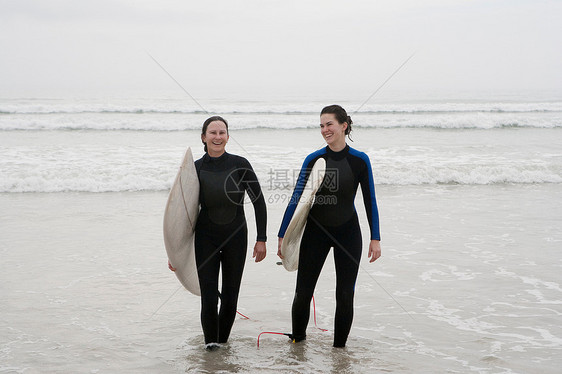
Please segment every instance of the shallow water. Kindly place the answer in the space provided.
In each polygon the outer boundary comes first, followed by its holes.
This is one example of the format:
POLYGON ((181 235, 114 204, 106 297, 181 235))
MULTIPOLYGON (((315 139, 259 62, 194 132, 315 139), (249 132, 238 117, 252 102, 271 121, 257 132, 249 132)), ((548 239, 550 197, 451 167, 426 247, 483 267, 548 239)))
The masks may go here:
MULTIPOLYGON (((59 372, 274 372, 395 372, 557 373, 562 349, 561 231, 562 190, 558 184, 473 186, 451 185, 417 186, 379 186, 377 190, 382 220, 383 257, 373 265, 363 260, 357 284, 354 324, 345 350, 331 348, 334 308, 334 276, 331 258, 325 265, 315 295, 318 326, 330 330, 322 333, 311 320, 306 343, 290 344, 285 336, 261 335, 259 350, 256 339, 261 331, 288 332, 295 275, 276 265, 272 239, 264 263, 255 264, 248 257, 238 309, 250 319, 237 318, 229 344, 215 352, 205 352, 199 320, 199 299, 179 287, 179 283, 167 269, 160 227, 166 192, 18 194, 0 194, 0 255, 0 277, 2 301, 0 309, 0 372, 52 373, 59 372)), ((270 205, 269 237, 273 239, 284 208, 280 203, 270 205)), ((253 213, 247 208, 250 232, 253 237, 253 213)), ((359 208, 364 230, 364 212, 359 208)))

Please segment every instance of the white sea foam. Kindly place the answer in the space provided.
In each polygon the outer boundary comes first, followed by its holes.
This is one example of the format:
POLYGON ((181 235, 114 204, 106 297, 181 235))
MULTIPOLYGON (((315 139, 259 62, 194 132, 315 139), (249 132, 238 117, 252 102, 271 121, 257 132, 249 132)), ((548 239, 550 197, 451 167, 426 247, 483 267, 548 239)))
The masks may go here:
MULTIPOLYGON (((37 131, 70 130, 95 130, 100 131, 117 130, 140 131, 179 131, 199 129, 208 114, 148 113, 76 113, 68 114, 55 113, 51 114, 0 114, 0 131, 28 130, 37 131)), ((389 114, 362 114, 354 116, 354 124, 356 128, 406 128, 455 129, 539 128, 562 128, 562 113, 550 114, 539 113, 504 114, 478 113, 425 113, 421 116, 407 113, 389 114)), ((318 128, 318 119, 316 114, 287 115, 281 114, 245 114, 224 115, 230 123, 230 128, 236 130, 265 128, 276 129, 318 128)))
MULTIPOLYGON (((119 114, 104 115, 99 118, 95 115, 90 113, 71 115, 54 114, 50 115, 0 115, 0 131, 27 131, 86 130, 105 131, 116 130, 139 131, 180 131, 200 129, 202 123, 207 115, 179 115, 147 114, 143 115, 119 114)), ((529 114, 516 116, 474 115, 433 115, 429 114, 422 117, 406 115, 362 116, 353 120, 356 128, 416 128, 460 130, 465 129, 531 128, 562 128, 562 116, 548 116, 529 114)), ((318 128, 316 116, 287 117, 282 115, 273 115, 261 116, 247 114, 227 117, 230 122, 230 128, 235 130, 266 129, 297 129, 318 128)))
MULTIPOLYGON (((174 149, 168 152, 150 147, 123 147, 119 149, 108 149, 98 146, 63 148, 43 148, 21 147, 17 149, 0 149, 0 192, 52 192, 75 191, 98 192, 120 191, 165 190, 169 189, 176 172, 177 157, 183 151, 174 149)), ((477 185, 515 183, 519 184, 540 183, 562 183, 562 171, 560 165, 535 165, 523 162, 495 163, 491 162, 486 165, 457 163, 441 164, 441 160, 428 158, 424 161, 414 162, 398 161, 378 157, 374 171, 376 183, 390 185, 457 184, 477 185)), ((269 168, 257 168, 257 174, 265 191, 272 188, 271 175, 276 170, 287 170, 280 159, 261 159, 261 164, 268 164, 269 168)), ((271 192, 290 194, 290 189, 271 192)), ((295 181, 290 179, 291 187, 295 181)), ((294 167, 298 172, 298 167, 296 163, 294 167)))
MULTIPOLYGON (((184 100, 156 99, 85 100, 5 99, 0 101, 0 131, 25 130, 100 130, 177 131, 200 128, 202 121, 211 114, 222 114, 230 121, 233 129, 277 128, 286 129, 311 128, 318 127, 318 114, 323 105, 315 102, 274 102, 244 101, 211 103, 206 111, 190 102, 188 106, 184 100)), ((454 129, 521 127, 552 128, 562 127, 562 102, 441 102, 368 104, 355 114, 351 103, 345 103, 357 127, 372 128, 421 128, 454 129)))
MULTIPOLYGON (((250 100, 246 101, 232 100, 199 100, 203 107, 183 97, 181 98, 142 98, 68 99, 28 98, 0 99, 0 113, 9 114, 87 113, 189 113, 259 114, 284 114, 288 115, 311 114, 317 115, 325 103, 306 99, 286 100, 250 100)), ((434 101, 412 102, 372 102, 368 103, 356 111, 359 106, 358 102, 341 102, 350 114, 416 113, 481 112, 501 113, 510 112, 516 113, 531 112, 562 112, 562 102, 558 101, 460 101, 456 100, 446 101, 434 101)))
MULTIPOLYGON (((200 145, 199 134, 201 124, 208 114, 201 111, 181 109, 185 102, 181 100, 77 100, 13 99, 0 101, 0 164, 0 192, 51 192, 74 191, 101 192, 118 191, 167 190, 170 186, 187 143, 200 145)), ((367 105, 354 118, 356 129, 352 146, 366 152, 371 159, 376 184, 391 185, 414 185, 459 184, 468 185, 562 183, 562 158, 558 130, 562 125, 562 102, 489 103, 483 102, 458 103, 392 103, 367 105)), ((211 108, 232 113, 227 116, 232 130, 231 144, 238 147, 238 153, 248 158, 255 167, 264 189, 272 189, 271 174, 281 170, 290 170, 289 188, 294 184, 294 177, 306 155, 323 144, 318 133, 318 103, 302 102, 214 102, 211 108), (242 147, 237 140, 239 135, 244 138, 242 147)))

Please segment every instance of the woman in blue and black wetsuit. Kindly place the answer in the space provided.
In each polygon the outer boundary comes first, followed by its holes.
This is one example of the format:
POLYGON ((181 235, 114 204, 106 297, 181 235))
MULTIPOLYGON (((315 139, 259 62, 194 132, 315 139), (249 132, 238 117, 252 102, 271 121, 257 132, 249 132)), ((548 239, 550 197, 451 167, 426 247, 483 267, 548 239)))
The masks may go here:
POLYGON ((326 159, 326 176, 323 184, 316 194, 316 201, 309 213, 304 233, 301 242, 295 295, 292 307, 292 339, 296 342, 306 339, 306 330, 309 319, 311 301, 318 278, 329 251, 333 246, 336 275, 336 305, 333 347, 344 347, 352 324, 354 291, 362 249, 362 238, 354 202, 357 189, 360 184, 370 228, 370 241, 368 254, 371 263, 381 256, 378 212, 370 161, 367 155, 348 146, 345 138, 351 131, 352 120, 340 105, 333 105, 323 108, 320 118, 321 133, 328 145, 305 158, 294 192, 285 213, 279 232, 279 245, 278 256, 282 258, 280 249, 283 238, 314 163, 320 158, 326 159))
POLYGON ((266 204, 257 178, 249 162, 243 157, 227 153, 225 147, 229 138, 227 121, 218 115, 207 119, 203 125, 201 139, 205 146, 205 155, 195 163, 200 185, 200 211, 195 230, 195 251, 201 294, 201 321, 207 350, 214 350, 227 341, 235 318, 239 292, 247 250, 247 229, 243 206, 245 191, 254 205, 257 230, 257 237, 253 255, 257 263, 266 257, 266 204), (219 295, 219 270, 222 266, 222 288, 219 295), (219 296, 221 301, 219 312, 217 308, 219 296))

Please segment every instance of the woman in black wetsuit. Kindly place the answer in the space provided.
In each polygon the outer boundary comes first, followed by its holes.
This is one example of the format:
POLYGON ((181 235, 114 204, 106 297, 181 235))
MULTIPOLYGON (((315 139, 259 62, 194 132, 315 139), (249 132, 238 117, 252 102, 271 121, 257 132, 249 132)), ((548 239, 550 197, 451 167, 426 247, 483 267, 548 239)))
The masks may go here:
POLYGON ((200 211, 195 230, 195 251, 201 294, 201 321, 207 350, 214 350, 227 341, 235 318, 240 285, 247 251, 247 229, 243 206, 245 191, 254 205, 257 230, 257 237, 253 255, 257 263, 266 257, 266 204, 257 178, 249 162, 243 157, 227 153, 225 147, 229 138, 227 121, 217 115, 207 119, 203 125, 201 139, 205 146, 205 155, 195 163, 200 185, 200 211), (219 294, 219 270, 222 266, 222 288, 219 294), (221 302, 219 312, 217 308, 219 297, 221 302))
POLYGON ((378 212, 370 160, 366 154, 349 147, 346 143, 345 136, 351 132, 351 119, 340 105, 333 105, 323 108, 320 118, 321 133, 328 146, 309 155, 304 162, 291 199, 286 211, 279 231, 278 256, 282 258, 280 249, 283 238, 314 163, 320 158, 326 159, 326 176, 323 184, 316 194, 316 202, 310 210, 301 242, 295 295, 292 307, 292 338, 295 343, 306 339, 306 330, 309 319, 311 301, 318 278, 330 248, 334 247, 334 258, 336 273, 336 305, 333 347, 345 347, 352 323, 354 291, 362 249, 362 238, 354 202, 357 189, 360 184, 370 229, 370 241, 368 254, 371 263, 381 256, 378 212))

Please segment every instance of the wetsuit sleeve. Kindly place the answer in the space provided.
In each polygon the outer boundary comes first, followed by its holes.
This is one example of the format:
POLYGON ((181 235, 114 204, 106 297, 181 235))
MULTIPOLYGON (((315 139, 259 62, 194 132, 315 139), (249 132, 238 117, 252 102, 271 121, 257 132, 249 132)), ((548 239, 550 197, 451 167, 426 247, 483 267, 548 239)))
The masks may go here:
POLYGON ((278 235, 278 237, 283 238, 296 209, 299 200, 305 187, 312 168, 316 159, 315 154, 311 154, 304 161, 298 176, 296 185, 288 205, 285 212, 278 235))
POLYGON ((375 188, 371 165, 369 158, 364 152, 360 156, 365 164, 365 167, 360 169, 359 180, 361 188, 365 207, 371 234, 371 240, 380 240, 379 217, 377 204, 375 194, 375 188))
POLYGON ((265 242, 267 239, 266 233, 267 229, 267 212, 265 200, 257 177, 250 163, 245 159, 241 157, 241 164, 239 168, 240 172, 242 173, 241 178, 243 185, 254 206, 256 225, 257 233, 257 237, 256 241, 261 241, 265 242))

